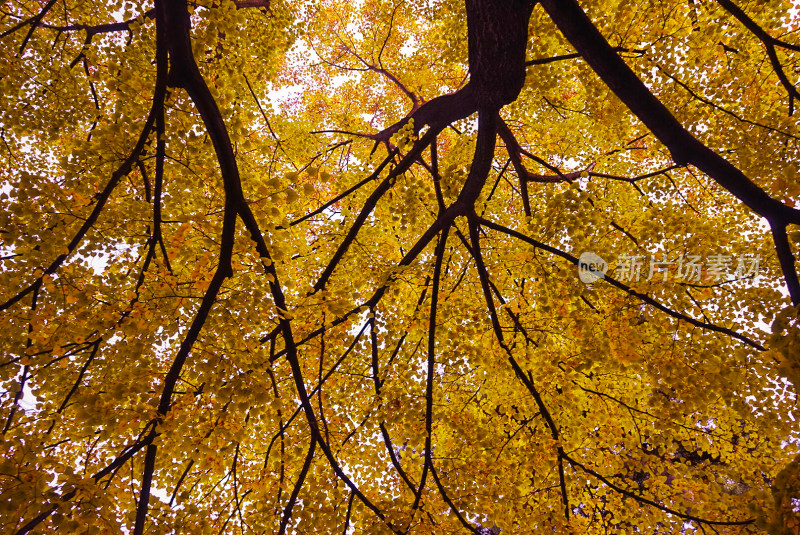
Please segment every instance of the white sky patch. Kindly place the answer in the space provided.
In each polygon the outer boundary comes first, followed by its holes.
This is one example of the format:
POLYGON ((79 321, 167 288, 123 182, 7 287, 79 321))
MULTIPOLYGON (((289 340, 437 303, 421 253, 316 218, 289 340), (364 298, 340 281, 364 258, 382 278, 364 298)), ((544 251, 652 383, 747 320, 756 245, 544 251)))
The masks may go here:
MULTIPOLYGON (((354 76, 355 73, 351 74, 342 74, 335 76, 330 80, 330 84, 333 88, 337 88, 343 85, 350 80, 356 80, 361 76, 354 76)), ((356 73, 359 75, 361 73, 356 73)))
POLYGON ((412 36, 407 39, 399 50, 402 55, 406 57, 413 55, 418 49, 418 43, 415 38, 412 36))
POLYGON ((359 42, 364 41, 364 34, 360 31, 361 25, 355 22, 351 22, 346 25, 346 29, 352 37, 354 41, 359 42))
POLYGON ((285 86, 278 89, 272 89, 267 93, 267 97, 275 114, 281 114, 281 107, 287 105, 293 100, 304 94, 305 89, 302 85, 296 84, 295 85, 285 86))
POLYGON ((22 391, 22 395, 18 403, 19 407, 26 411, 36 410, 38 403, 38 399, 34 395, 31 390, 29 381, 26 381, 22 391))

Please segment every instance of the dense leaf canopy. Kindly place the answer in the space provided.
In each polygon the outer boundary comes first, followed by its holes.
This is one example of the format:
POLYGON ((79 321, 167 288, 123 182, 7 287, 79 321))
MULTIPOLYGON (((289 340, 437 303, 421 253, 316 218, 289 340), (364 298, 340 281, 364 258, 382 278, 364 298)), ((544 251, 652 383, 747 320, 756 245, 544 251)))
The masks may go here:
POLYGON ((800 533, 800 466, 794 427, 795 385, 800 384, 799 286, 794 257, 800 241, 800 130, 797 125, 800 19, 792 0, 360 0, 154 0, 8 0, 0 11, 0 503, 1 533, 436 533, 800 533))

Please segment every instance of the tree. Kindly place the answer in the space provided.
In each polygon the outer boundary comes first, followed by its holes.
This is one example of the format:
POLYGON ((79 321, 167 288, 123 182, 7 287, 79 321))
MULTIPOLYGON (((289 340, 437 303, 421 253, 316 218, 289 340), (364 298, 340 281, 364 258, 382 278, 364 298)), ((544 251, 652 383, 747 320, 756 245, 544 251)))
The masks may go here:
POLYGON ((794 388, 800 381, 799 285, 794 256, 800 223, 797 125, 798 21, 792 2, 527 0, 443 2, 228 0, 119 2, 6 2, 1 13, 2 296, 0 522, 4 533, 457 533, 530 533, 799 533, 800 469, 793 429, 794 388))

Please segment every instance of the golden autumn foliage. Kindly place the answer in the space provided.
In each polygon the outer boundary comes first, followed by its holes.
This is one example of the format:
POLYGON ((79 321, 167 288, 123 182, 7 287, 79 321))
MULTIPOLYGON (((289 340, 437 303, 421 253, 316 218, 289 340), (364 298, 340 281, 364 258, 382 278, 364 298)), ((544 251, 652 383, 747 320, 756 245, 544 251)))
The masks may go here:
POLYGON ((12 0, 2 3, 0 29, 0 533, 159 534, 718 533, 800 534, 800 465, 794 408, 800 377, 800 292, 794 254, 800 244, 800 130, 797 124, 800 16, 790 0, 525 0, 405 1, 171 0, 139 1, 12 0))

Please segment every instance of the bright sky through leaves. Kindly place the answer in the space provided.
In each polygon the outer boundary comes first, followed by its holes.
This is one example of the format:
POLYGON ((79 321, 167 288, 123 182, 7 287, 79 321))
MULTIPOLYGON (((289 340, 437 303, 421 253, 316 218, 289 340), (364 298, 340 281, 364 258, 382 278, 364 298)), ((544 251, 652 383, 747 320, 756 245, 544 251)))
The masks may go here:
POLYGON ((183 0, 130 1, 12 0, 0 8, 0 534, 259 534, 640 533, 800 534, 800 460, 797 449, 796 385, 800 384, 800 287, 795 260, 800 241, 799 31, 796 3, 790 0, 543 0, 387 1, 183 0))

